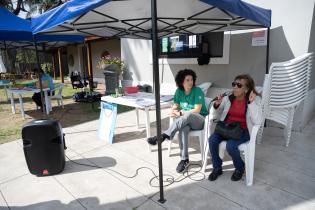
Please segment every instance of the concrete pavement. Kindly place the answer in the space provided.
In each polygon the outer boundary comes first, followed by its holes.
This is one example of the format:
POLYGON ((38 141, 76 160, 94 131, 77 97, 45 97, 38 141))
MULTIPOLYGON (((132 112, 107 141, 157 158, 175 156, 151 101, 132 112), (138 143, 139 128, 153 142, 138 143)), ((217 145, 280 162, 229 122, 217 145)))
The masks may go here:
MULTIPOLYGON (((135 111, 118 114, 114 140, 112 145, 97 139, 98 120, 74 126, 65 129, 67 147, 66 154, 71 160, 81 163, 96 165, 101 168, 95 168, 76 164, 67 159, 65 169, 61 174, 47 177, 37 177, 29 173, 25 161, 21 140, 0 145, 0 209, 97 209, 138 209, 149 210, 170 209, 175 210, 185 209, 189 210, 216 209, 315 209, 315 159, 314 155, 315 147, 315 116, 302 133, 293 132, 290 144, 286 149, 282 129, 271 127, 265 129, 263 136, 263 143, 256 146, 254 185, 248 188, 245 184, 245 178, 238 182, 234 182, 230 180, 233 170, 232 162, 226 154, 224 165, 224 173, 214 182, 208 182, 207 177, 211 171, 211 159, 205 175, 199 173, 187 179, 176 173, 175 169, 179 160, 179 151, 177 143, 173 144, 172 155, 168 158, 166 142, 163 146, 163 165, 164 173, 183 180, 165 188, 166 203, 162 204, 157 201, 159 197, 158 188, 149 185, 149 181, 154 175, 148 168, 158 174, 158 164, 156 147, 149 153, 145 139, 145 127, 143 121, 140 129, 136 128, 135 111), (138 175, 133 178, 127 178, 134 175, 137 169, 142 167, 148 167, 140 170, 138 175), (204 177, 203 181, 196 181, 204 177)), ((189 153, 191 163, 200 163, 199 142, 192 138, 190 145, 189 153)), ((162 110, 162 126, 165 130, 168 125, 167 110, 162 110)), ((155 123, 151 123, 152 136, 155 134, 155 123)), ((154 110, 151 114, 151 119, 155 118, 154 110)), ((144 119, 144 114, 140 112, 140 119, 144 119)), ((155 179, 152 184, 158 185, 155 179)))

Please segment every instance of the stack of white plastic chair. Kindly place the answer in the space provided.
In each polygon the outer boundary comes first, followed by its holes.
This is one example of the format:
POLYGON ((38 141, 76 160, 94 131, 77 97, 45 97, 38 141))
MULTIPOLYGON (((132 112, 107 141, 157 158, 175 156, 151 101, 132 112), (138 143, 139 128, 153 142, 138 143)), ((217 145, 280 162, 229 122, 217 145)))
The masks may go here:
MULTIPOLYGON (((294 114, 295 110, 299 103, 305 99, 308 93, 312 62, 313 53, 307 53, 289 61, 277 63, 272 63, 269 73, 265 77, 262 100, 263 110, 263 118, 274 121, 285 126, 284 133, 286 140, 286 146, 289 145, 294 114)), ((262 139, 262 134, 264 126, 262 125, 259 132, 258 139, 258 143, 261 143, 262 139)))

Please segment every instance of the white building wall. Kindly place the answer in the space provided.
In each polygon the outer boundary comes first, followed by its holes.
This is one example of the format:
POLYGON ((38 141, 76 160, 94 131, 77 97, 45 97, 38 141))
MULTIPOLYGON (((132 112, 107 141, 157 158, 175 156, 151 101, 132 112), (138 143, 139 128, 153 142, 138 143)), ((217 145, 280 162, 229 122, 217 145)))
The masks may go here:
MULTIPOLYGON (((173 64, 174 63, 173 59, 169 59, 171 64, 169 64, 162 59, 160 59, 160 82, 174 82, 174 77, 178 71, 185 68, 189 68, 195 71, 197 75, 197 84, 208 81, 212 82, 214 87, 220 87, 225 88, 231 86, 231 82, 237 74, 248 73, 252 75, 258 85, 262 85, 265 72, 265 67, 266 47, 251 47, 251 36, 250 32, 245 34, 237 34, 231 35, 229 48, 230 53, 229 60, 229 64, 213 64, 201 66, 197 64, 173 64)), ((152 62, 152 52, 151 41, 132 39, 121 39, 122 57, 126 62, 129 73, 125 79, 129 79, 137 81, 153 81, 152 62)), ((197 63, 196 58, 194 63, 197 63)), ((176 59, 177 61, 181 59, 176 59)))

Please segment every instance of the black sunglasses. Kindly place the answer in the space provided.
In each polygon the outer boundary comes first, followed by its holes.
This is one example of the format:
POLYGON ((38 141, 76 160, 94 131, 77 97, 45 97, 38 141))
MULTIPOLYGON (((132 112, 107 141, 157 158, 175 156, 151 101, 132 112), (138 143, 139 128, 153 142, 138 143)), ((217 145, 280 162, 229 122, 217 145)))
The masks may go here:
POLYGON ((232 87, 238 86, 236 87, 241 88, 244 86, 240 83, 238 82, 237 82, 233 81, 235 82, 232 82, 232 87))

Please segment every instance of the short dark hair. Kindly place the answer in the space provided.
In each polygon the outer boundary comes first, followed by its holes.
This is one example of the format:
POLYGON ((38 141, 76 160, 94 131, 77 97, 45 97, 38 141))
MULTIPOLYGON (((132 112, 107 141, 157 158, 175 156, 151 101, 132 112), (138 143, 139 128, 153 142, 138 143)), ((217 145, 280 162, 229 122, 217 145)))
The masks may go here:
POLYGON ((193 70, 189 69, 183 69, 185 70, 180 70, 177 74, 175 78, 175 80, 177 87, 181 89, 182 90, 184 89, 183 84, 183 83, 185 79, 185 77, 189 75, 193 77, 193 86, 195 86, 195 82, 197 77, 195 72, 193 70))

